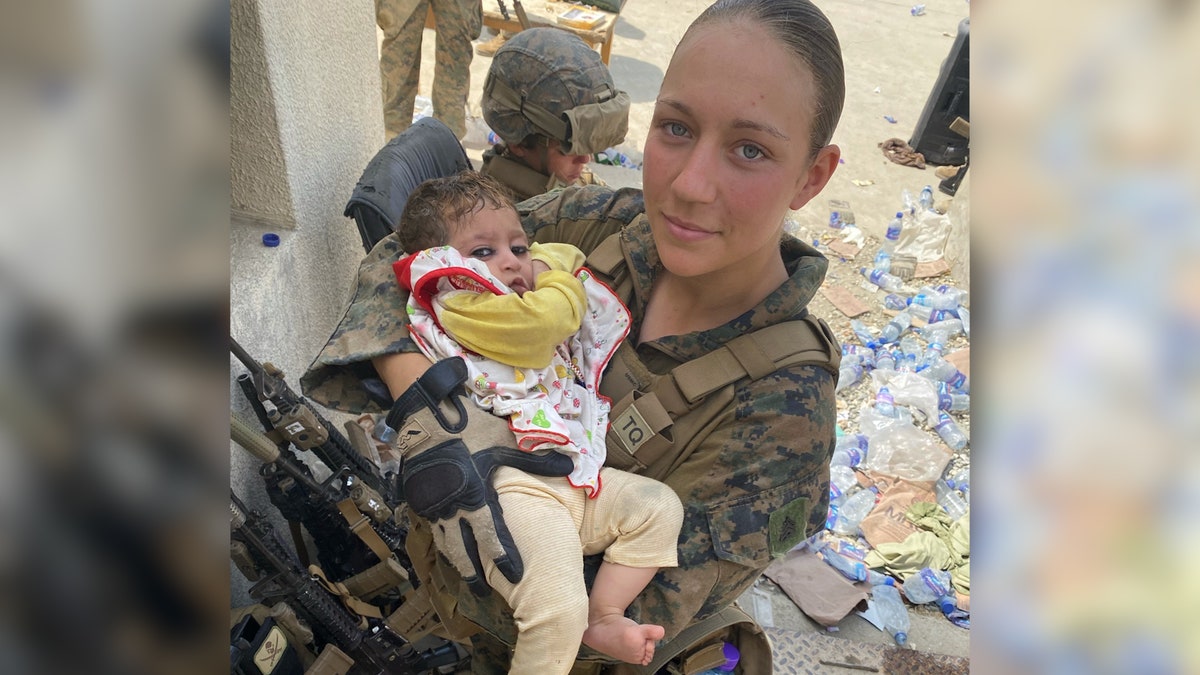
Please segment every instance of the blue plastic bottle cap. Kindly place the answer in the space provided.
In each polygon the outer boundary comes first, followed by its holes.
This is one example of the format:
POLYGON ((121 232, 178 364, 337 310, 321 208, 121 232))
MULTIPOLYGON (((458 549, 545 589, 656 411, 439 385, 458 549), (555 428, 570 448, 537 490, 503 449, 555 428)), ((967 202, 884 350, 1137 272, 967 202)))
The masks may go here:
POLYGON ((895 639, 897 643, 902 646, 906 645, 907 641, 907 634, 903 632, 899 632, 895 634, 895 639))
POLYGON ((280 243, 280 238, 278 234, 272 233, 265 233, 262 237, 262 241, 265 246, 270 247, 277 247, 280 243))

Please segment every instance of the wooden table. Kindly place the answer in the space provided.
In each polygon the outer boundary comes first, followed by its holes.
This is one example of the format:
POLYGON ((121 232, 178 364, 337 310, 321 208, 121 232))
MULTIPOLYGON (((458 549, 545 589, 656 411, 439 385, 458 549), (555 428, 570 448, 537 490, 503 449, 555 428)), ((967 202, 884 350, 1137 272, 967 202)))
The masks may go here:
MULTIPOLYGON (((572 7, 580 6, 574 3, 542 0, 529 0, 522 3, 531 26, 549 26, 568 31, 578 36, 593 49, 599 44, 602 61, 608 66, 609 63, 615 26, 620 14, 605 11, 589 6, 584 7, 604 14, 604 18, 601 22, 589 29, 582 29, 557 23, 557 16, 572 7)), ((483 24, 494 29, 514 33, 524 30, 517 18, 515 7, 512 0, 506 0, 505 4, 510 18, 506 20, 500 11, 498 3, 494 0, 483 0, 483 24)), ((431 9, 426 19, 426 27, 432 28, 436 27, 431 9)), ((624 6, 626 0, 621 0, 620 7, 624 6)))

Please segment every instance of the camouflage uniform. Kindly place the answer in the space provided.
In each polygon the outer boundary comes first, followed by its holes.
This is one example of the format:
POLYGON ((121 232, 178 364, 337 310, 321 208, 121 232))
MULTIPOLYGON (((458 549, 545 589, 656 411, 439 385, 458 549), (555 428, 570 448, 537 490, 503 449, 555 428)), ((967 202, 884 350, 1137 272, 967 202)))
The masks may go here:
POLYGON ((470 64, 473 57, 472 40, 479 35, 482 25, 482 0, 375 0, 377 24, 385 35, 381 46, 380 67, 386 136, 389 140, 411 126, 419 80, 423 32, 428 10, 431 4, 436 24, 436 58, 432 94, 433 114, 460 138, 466 134, 465 112, 469 90, 470 64))
MULTIPOLYGON (((522 201, 565 186, 557 177, 534 170, 518 158, 507 153, 504 145, 499 144, 484 152, 480 173, 493 177, 505 186, 513 195, 514 201, 522 201)), ((604 182, 593 174, 591 170, 585 167, 580 176, 573 184, 578 186, 591 185, 604 185, 604 182)))
MULTIPOLYGON (((679 567, 661 570, 631 606, 627 615, 639 622, 663 624, 669 639, 689 624, 729 605, 755 581, 772 559, 823 527, 828 507, 828 463, 832 452, 836 411, 833 374, 817 366, 794 366, 734 387, 734 394, 707 435, 694 438, 688 455, 662 478, 679 496, 686 510, 679 545, 679 567)), ((356 378, 372 371, 370 358, 395 351, 417 351, 403 328, 405 296, 398 291, 389 265, 399 251, 394 235, 380 242, 361 266, 359 289, 346 317, 300 382, 306 394, 324 404, 357 412, 371 407, 356 378)), ((525 227, 535 240, 571 243, 589 253, 610 234, 621 230, 623 251, 632 273, 633 296, 625 299, 634 319, 630 336, 636 336, 659 265, 640 190, 584 187, 536 197, 519 205, 525 227)), ((790 278, 756 307, 727 324, 706 331, 666 337, 636 345, 636 353, 651 371, 662 373, 680 363, 702 356, 741 334, 801 316, 824 277, 828 263, 815 249, 786 236, 780 247, 790 278)), ((516 634, 508 609, 496 594, 480 598, 461 587, 457 595, 461 612, 505 644, 512 645, 516 634)), ((493 655, 506 652, 492 637, 479 636, 473 642, 493 655)), ((473 673, 505 672, 503 664, 473 660, 473 673)), ((581 657, 601 659, 584 647, 581 657)))

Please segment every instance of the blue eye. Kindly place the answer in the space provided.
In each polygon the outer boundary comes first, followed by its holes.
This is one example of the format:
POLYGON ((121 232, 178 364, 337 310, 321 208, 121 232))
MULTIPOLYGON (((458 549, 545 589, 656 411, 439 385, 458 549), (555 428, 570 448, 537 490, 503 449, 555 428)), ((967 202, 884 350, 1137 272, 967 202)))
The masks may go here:
POLYGON ((739 147, 740 156, 745 159, 752 160, 758 159, 764 155, 763 150, 757 146, 748 144, 739 147))
POLYGON ((688 132, 685 126, 677 122, 666 122, 664 126, 668 133, 673 136, 685 136, 688 132))

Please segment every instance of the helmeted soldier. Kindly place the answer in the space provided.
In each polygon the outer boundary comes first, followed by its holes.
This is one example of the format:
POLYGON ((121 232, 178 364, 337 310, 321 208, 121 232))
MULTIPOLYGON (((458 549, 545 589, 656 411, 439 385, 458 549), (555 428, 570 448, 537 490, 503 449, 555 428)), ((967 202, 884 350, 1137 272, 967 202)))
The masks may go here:
POLYGON ((482 106, 484 121, 503 140, 484 154, 482 173, 494 177, 511 190, 518 201, 561 186, 598 183, 586 166, 592 155, 623 142, 627 132, 630 97, 617 89, 601 57, 577 36, 555 28, 544 27, 521 31, 508 40, 495 54, 484 84, 482 106))

